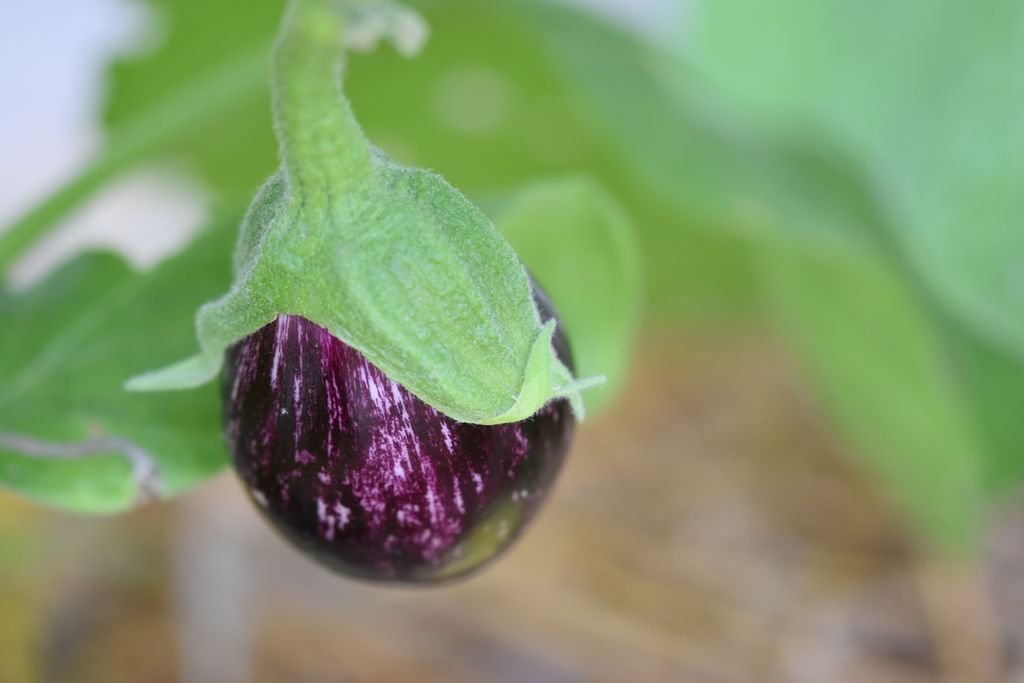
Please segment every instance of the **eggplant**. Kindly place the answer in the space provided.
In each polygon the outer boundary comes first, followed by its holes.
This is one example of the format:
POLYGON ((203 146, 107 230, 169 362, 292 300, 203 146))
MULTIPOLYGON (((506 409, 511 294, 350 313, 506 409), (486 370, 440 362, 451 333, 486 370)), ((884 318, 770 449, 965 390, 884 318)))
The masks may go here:
MULTIPOLYGON (((467 575, 501 554, 518 537, 549 494, 569 448, 576 422, 567 399, 552 399, 534 416, 519 422, 487 426, 458 422, 445 416, 384 375, 365 356, 310 320, 295 315, 283 315, 227 350, 222 380, 223 420, 233 464, 250 497, 271 525, 302 552, 343 575, 384 582, 432 583, 467 575)), ((572 369, 571 351, 559 324, 552 344, 561 361, 572 369)), ((557 316, 543 292, 534 285, 534 297, 544 322, 557 316)))

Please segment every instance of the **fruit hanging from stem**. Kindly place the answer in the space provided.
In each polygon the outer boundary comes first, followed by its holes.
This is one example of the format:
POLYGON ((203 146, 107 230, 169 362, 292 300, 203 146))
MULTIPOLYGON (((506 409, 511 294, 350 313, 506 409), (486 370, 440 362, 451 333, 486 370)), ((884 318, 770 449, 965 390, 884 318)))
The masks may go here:
MULTIPOLYGON (((225 429, 234 465, 250 495, 268 520, 294 544, 319 561, 344 574, 383 581, 422 582, 453 578, 473 571, 506 549, 529 521, 551 489, 574 433, 575 419, 566 398, 552 400, 533 416, 519 422, 496 425, 462 424, 438 412, 386 376, 359 352, 302 317, 284 315, 228 349, 222 387, 225 429)), ((553 342, 564 364, 571 366, 566 338, 558 331, 553 342)), ((538 308, 545 322, 555 316, 543 294, 534 286, 538 308)))

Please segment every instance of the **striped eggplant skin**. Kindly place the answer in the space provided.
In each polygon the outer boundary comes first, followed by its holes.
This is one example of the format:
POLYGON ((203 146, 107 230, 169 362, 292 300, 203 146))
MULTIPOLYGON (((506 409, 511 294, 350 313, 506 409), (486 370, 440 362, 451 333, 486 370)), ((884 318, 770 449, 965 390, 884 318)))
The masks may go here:
MULTIPOLYGON (((576 424, 567 400, 550 401, 533 417, 516 423, 487 426, 456 422, 433 409, 387 377, 358 352, 306 318, 283 315, 228 350, 221 386, 226 436, 235 468, 262 515, 295 546, 341 574, 378 581, 420 583, 437 582, 469 574, 507 549, 537 511, 551 489, 568 450, 576 424)), ((559 330, 553 344, 562 361, 572 367, 567 340, 559 330)), ((534 290, 544 320, 555 316, 541 290, 534 290)))

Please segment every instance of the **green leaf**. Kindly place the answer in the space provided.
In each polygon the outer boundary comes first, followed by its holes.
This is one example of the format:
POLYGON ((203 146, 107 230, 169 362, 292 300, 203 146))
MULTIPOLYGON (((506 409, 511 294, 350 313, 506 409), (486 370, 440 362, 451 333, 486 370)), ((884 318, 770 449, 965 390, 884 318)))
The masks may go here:
MULTIPOLYGON (((694 38, 685 49, 714 88, 717 99, 744 114, 753 136, 772 137, 786 147, 812 150, 833 169, 846 167, 825 182, 810 183, 806 173, 789 189, 777 183, 769 201, 775 204, 776 227, 796 236, 832 217, 846 215, 844 233, 875 245, 879 266, 912 300, 935 349, 941 347, 947 376, 954 379, 961 416, 973 433, 975 465, 989 500, 1024 478, 1024 435, 1014 408, 1024 397, 1024 293, 1015 285, 1024 243, 1024 233, 1013 226, 1024 205, 1017 189, 1024 175, 1020 152, 1024 150, 1024 98, 1014 74, 1019 68, 1019 41, 1024 13, 1019 3, 1000 1, 977 7, 948 2, 854 3, 787 0, 769 5, 745 0, 703 4, 689 32, 694 38), (843 209, 828 188, 845 185, 853 189, 843 209), (816 204, 837 210, 818 216, 793 210, 816 204), (864 181, 843 182, 854 168, 864 181), (860 210, 870 204, 885 210, 860 210)), ((847 403, 857 400, 855 377, 839 381, 833 372, 833 391, 847 393, 847 403)), ((894 491, 901 496, 914 496, 913 482, 909 481, 894 491)), ((931 473, 924 461, 915 466, 923 480, 931 473)), ((830 303, 822 299, 817 317, 827 316, 830 303)), ((815 289, 829 283, 821 272, 821 282, 805 285, 815 289)), ((892 382, 878 386, 877 395, 892 387, 892 382)), ((820 373, 830 364, 817 363, 820 373)))
POLYGON ((247 201, 277 165, 277 144, 273 136, 269 92, 269 57, 273 35, 284 11, 285 0, 259 0, 240 4, 234 0, 146 0, 144 5, 151 9, 156 25, 157 46, 113 63, 110 72, 110 95, 105 105, 104 121, 109 131, 109 148, 119 148, 127 131, 144 127, 149 120, 161 138, 146 150, 147 156, 168 156, 184 163, 210 186, 216 197, 234 207, 247 201), (189 119, 192 123, 171 134, 157 125, 164 111, 188 106, 197 113, 189 119), (209 93, 200 87, 209 82, 209 93))
POLYGON ((600 409, 611 400, 624 382, 642 309, 642 289, 640 259, 632 227, 624 211, 599 185, 588 179, 578 177, 537 182, 521 190, 498 212, 497 225, 538 281, 557 305, 570 339, 578 373, 584 376, 604 375, 607 383, 586 393, 588 412, 600 409))
POLYGON ((764 267, 766 288, 786 336, 807 368, 836 424, 870 468, 886 482, 921 530, 940 546, 958 552, 975 550, 985 513, 983 446, 964 399, 959 376, 949 362, 948 351, 932 322, 900 275, 871 252, 853 249, 809 248, 797 242, 766 244, 764 267))
POLYGON ((692 28, 693 42, 687 50, 725 98, 764 126, 798 139, 811 131, 830 140, 865 168, 882 203, 891 214, 892 236, 916 274, 953 314, 1006 351, 1024 360, 1024 230, 1018 228, 1024 205, 1024 84, 1018 76, 1024 64, 1024 4, 1013 0, 967 3, 948 0, 867 1, 821 0, 725 0, 702 4, 692 28))
POLYGON ((964 326, 945 311, 937 314, 937 327, 943 331, 950 357, 950 366, 959 377, 968 412, 979 434, 985 488, 991 501, 1011 491, 1024 477, 1024 429, 1021 424, 1019 407, 1024 404, 1024 361, 990 339, 964 326))
MULTIPOLYGON (((974 467, 987 495, 1005 489, 1008 479, 1024 475, 1024 435, 1012 410, 1024 397, 1024 364, 985 327, 949 313, 951 307, 940 289, 921 284, 921 247, 905 242, 912 230, 896 230, 900 217, 879 187, 886 187, 859 149, 829 129, 831 111, 818 113, 811 126, 787 108, 786 126, 749 124, 766 120, 778 124, 764 103, 782 100, 793 109, 824 103, 816 94, 809 96, 805 82, 820 77, 839 99, 848 95, 842 76, 858 76, 863 87, 858 100, 834 107, 851 120, 877 103, 878 74, 894 74, 892 67, 863 68, 864 36, 877 36, 877 30, 851 30, 842 19, 832 22, 831 29, 848 32, 850 67, 838 77, 825 65, 839 41, 816 30, 823 20, 845 12, 819 3, 801 2, 806 21, 785 24, 787 3, 724 2, 702 5, 735 40, 701 65, 714 74, 709 84, 705 73, 648 45, 633 43, 608 27, 575 21, 562 9, 538 6, 532 12, 555 60, 569 75, 566 80, 586 102, 590 120, 614 144, 640 181, 684 214, 706 215, 717 228, 744 233, 751 241, 753 259, 775 263, 768 270, 785 272, 775 253, 785 243, 807 253, 867 254, 901 296, 905 313, 916 321, 917 333, 938 356, 937 370, 960 430, 971 436, 971 449, 949 455, 952 467, 974 467), (730 82, 741 99, 717 98, 720 82, 730 82), (800 51, 810 41, 817 52, 800 51)), ((917 423, 885 425, 895 436, 879 444, 873 419, 866 418, 874 406, 885 405, 891 392, 912 396, 914 387, 894 388, 884 374, 848 372, 841 343, 834 351, 815 334, 816 327, 835 313, 830 297, 813 295, 842 287, 845 298, 865 297, 859 305, 868 311, 875 288, 837 281, 827 269, 808 270, 801 258, 788 260, 800 285, 767 288, 765 299, 783 314, 780 319, 828 400, 832 415, 862 458, 882 466, 894 495, 908 500, 917 520, 935 537, 963 544, 984 495, 939 489, 931 501, 920 491, 932 465, 921 449, 896 450, 885 443, 924 443, 917 423), (944 515, 939 509, 947 492, 954 512, 944 515), (964 513, 965 525, 957 530, 954 514, 964 513)), ((872 14, 873 21, 888 22, 885 10, 845 9, 846 14, 872 14)), ((903 81, 890 94, 914 98, 919 90, 903 81)), ((915 29, 908 26, 891 32, 894 47, 915 29)), ((908 107, 905 119, 933 119, 908 107)), ((1003 240, 1004 258, 1022 251, 1003 240)), ((949 272, 946 283, 957 287, 962 277, 949 272)), ((975 240, 973 231, 959 230, 960 239, 975 240)), ((944 206, 957 193, 947 193, 937 206, 944 206)), ((954 170, 959 164, 949 159, 941 168, 954 170)), ((997 266, 991 274, 1002 278, 1006 271, 997 266)), ((927 163, 915 172, 933 173, 927 163)), ((888 147, 891 155, 906 139, 888 147)), ((655 260, 654 274, 666 268, 655 260)), ((929 83, 942 88, 941 77, 929 83)))
POLYGON ((189 328, 196 306, 223 287, 227 279, 233 219, 216 225, 188 249, 147 274, 134 273, 118 256, 94 253, 81 256, 25 294, 0 293, 0 315, 5 329, 0 345, 0 486, 49 504, 80 512, 107 513, 121 510, 152 497, 170 497, 206 479, 226 465, 225 450, 220 437, 219 404, 215 387, 189 393, 134 395, 123 391, 124 380, 168 356, 187 352, 195 342, 189 328))
POLYGON ((606 22, 555 3, 513 0, 496 4, 495 13, 530 38, 532 52, 542 55, 581 123, 567 123, 559 128, 563 135, 572 135, 580 125, 601 142, 602 153, 613 157, 613 168, 586 169, 623 199, 637 223, 647 279, 648 312, 661 321, 719 319, 754 313, 754 268, 746 235, 742 234, 751 181, 747 178, 767 154, 735 130, 721 123, 723 117, 700 98, 694 82, 684 81, 690 70, 659 47, 606 22), (664 81, 666 72, 681 80, 670 88, 664 81))
POLYGON ((756 151, 738 144, 737 133, 713 122, 705 103, 692 101, 693 84, 673 89, 662 83, 662 72, 672 68, 682 72, 681 80, 690 73, 686 65, 656 46, 596 18, 588 17, 553 3, 520 0, 509 4, 509 16, 517 17, 535 32, 551 61, 562 74, 565 83, 577 97, 588 124, 609 139, 630 169, 638 172, 640 182, 686 210, 718 214, 735 202, 740 192, 736 185, 740 166, 756 151))

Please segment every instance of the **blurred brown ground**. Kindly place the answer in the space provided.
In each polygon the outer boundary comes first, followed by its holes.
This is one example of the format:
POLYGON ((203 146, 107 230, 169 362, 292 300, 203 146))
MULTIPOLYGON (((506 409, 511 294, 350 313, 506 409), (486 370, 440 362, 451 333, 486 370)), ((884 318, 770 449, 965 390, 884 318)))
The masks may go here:
POLYGON ((921 563, 895 516, 866 476, 843 457, 802 381, 776 346, 760 334, 724 332, 705 337, 651 334, 643 341, 629 387, 613 409, 585 424, 554 496, 531 530, 507 556, 477 576, 454 586, 430 589, 384 588, 337 578, 295 553, 262 524, 229 474, 172 504, 155 505, 116 519, 86 519, 50 512, 7 497, 0 499, 0 681, 134 682, 139 681, 377 682, 494 681, 499 683, 597 681, 914 683, 972 677, 972 656, 983 660, 999 649, 1000 666, 1017 671, 1023 625, 1024 516, 1010 509, 995 526, 976 593, 956 570, 923 587, 921 563), (985 631, 987 616, 999 621, 1000 637, 985 631), (952 675, 943 649, 963 650, 954 654, 952 675), (994 617, 985 596, 996 595, 994 617))

